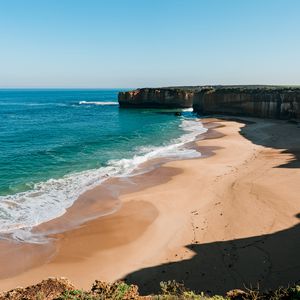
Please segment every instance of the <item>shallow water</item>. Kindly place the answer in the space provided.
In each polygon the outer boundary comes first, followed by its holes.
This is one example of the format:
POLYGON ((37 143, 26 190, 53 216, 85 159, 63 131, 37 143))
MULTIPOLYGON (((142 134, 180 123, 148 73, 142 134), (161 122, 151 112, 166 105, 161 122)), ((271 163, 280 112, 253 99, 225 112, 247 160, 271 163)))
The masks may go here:
POLYGON ((62 215, 83 192, 114 176, 127 176, 134 171, 138 173, 139 165, 153 158, 167 157, 186 158, 200 156, 196 150, 184 147, 185 143, 194 140, 197 135, 205 131, 198 122, 194 122, 191 111, 183 111, 183 117, 176 117, 173 110, 135 109, 120 109, 117 102, 118 90, 0 90, 0 232, 14 231, 19 228, 29 228, 62 215))

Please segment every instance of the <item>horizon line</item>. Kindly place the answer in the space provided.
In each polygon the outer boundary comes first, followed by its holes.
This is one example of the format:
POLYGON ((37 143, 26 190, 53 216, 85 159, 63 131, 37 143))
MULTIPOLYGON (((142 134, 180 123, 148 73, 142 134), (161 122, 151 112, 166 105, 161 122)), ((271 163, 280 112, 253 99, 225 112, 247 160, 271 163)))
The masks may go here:
POLYGON ((155 86, 146 86, 146 85, 142 87, 58 87, 52 86, 46 87, 48 86, 40 87, 24 87, 20 86, 12 87, 1 87, 0 85, 0 90, 34 90, 32 89, 39 90, 37 89, 44 90, 55 90, 53 89, 60 90, 105 90, 109 89, 113 90, 128 89, 132 89, 153 88, 166 88, 183 87, 187 87, 216 86, 250 86, 260 86, 287 87, 300 87, 300 83, 298 84, 255 84, 251 83, 253 84, 207 84, 185 85, 177 85, 155 86))

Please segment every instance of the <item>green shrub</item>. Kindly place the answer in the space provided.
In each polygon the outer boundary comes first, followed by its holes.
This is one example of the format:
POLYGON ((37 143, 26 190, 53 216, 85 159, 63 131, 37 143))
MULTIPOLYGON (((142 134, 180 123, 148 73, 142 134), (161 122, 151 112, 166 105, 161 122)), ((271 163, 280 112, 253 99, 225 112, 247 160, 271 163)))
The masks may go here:
POLYGON ((174 280, 170 280, 165 282, 164 281, 160 282, 160 287, 163 295, 173 295, 178 296, 183 295, 184 292, 187 292, 187 290, 184 285, 185 284, 177 282, 174 280))
POLYGON ((60 297, 57 298, 57 300, 99 300, 102 298, 95 297, 89 293, 81 290, 70 290, 62 293, 60 297))

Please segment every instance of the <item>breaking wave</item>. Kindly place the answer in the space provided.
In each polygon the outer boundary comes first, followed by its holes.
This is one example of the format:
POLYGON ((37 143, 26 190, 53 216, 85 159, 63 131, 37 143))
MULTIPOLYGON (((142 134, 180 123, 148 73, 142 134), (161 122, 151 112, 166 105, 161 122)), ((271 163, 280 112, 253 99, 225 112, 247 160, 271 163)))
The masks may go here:
POLYGON ((79 105, 98 105, 103 106, 110 105, 108 106, 115 105, 119 105, 119 103, 118 102, 100 101, 81 101, 80 100, 79 105))
POLYGON ((138 166, 152 159, 166 157, 183 159, 199 157, 202 154, 195 150, 184 146, 189 142, 194 141, 198 135, 203 133, 207 130, 200 121, 193 119, 183 119, 180 126, 184 130, 184 134, 180 137, 171 141, 169 144, 158 147, 151 146, 138 148, 136 154, 130 159, 111 160, 106 167, 79 172, 67 175, 59 179, 52 179, 35 184, 32 189, 24 192, 17 193, 13 195, 0 196, 0 234, 5 235, 9 234, 15 239, 35 242, 29 232, 33 227, 58 217, 65 213, 67 208, 71 206, 81 194, 88 190, 93 188, 109 178, 114 177, 131 176, 138 166))

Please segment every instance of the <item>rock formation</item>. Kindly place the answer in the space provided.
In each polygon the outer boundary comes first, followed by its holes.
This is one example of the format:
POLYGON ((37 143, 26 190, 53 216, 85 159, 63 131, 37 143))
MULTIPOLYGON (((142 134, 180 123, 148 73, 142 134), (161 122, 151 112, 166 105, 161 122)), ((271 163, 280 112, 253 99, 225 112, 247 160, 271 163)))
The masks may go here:
POLYGON ((16 288, 7 292, 0 293, 0 300, 22 300, 37 299, 50 300, 55 299, 65 291, 70 291, 75 289, 74 285, 66 278, 48 278, 35 285, 29 286, 25 288, 16 288))
POLYGON ((159 88, 155 89, 151 88, 146 88, 142 89, 139 89, 127 92, 120 92, 118 96, 118 100, 121 107, 133 107, 156 108, 188 108, 192 107, 193 103, 194 92, 189 90, 173 88, 159 88))
POLYGON ((194 95, 193 105, 194 111, 204 114, 225 114, 251 116, 258 117, 280 119, 296 118, 300 120, 300 88, 264 87, 225 87, 215 88, 211 88, 204 88, 194 95))
POLYGON ((195 112, 203 114, 222 114, 239 115, 269 118, 284 119, 293 118, 300 119, 300 88, 296 87, 266 86, 197 86, 195 87, 157 88, 148 88, 119 93, 119 103, 121 107, 152 107, 159 108, 163 107, 172 108, 184 108, 193 107, 195 112))

